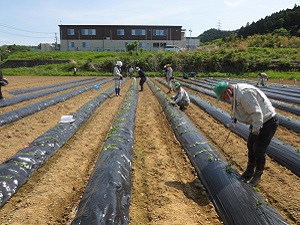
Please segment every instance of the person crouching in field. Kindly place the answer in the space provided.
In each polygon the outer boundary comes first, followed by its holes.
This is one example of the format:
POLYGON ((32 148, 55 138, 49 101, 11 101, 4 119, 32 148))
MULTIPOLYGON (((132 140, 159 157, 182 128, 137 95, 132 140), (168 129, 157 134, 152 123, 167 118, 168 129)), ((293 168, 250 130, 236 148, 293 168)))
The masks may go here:
POLYGON ((0 100, 4 100, 6 98, 3 97, 1 87, 4 86, 8 85, 8 82, 6 78, 3 78, 3 76, 1 70, 0 71, 0 100))
POLYGON ((254 187, 261 181, 261 177, 265 168, 266 160, 266 151, 275 133, 279 123, 275 110, 267 96, 258 88, 252 85, 243 83, 231 84, 222 81, 216 84, 214 88, 218 100, 231 101, 232 107, 232 116, 233 124, 229 127, 235 127, 235 123, 237 120, 243 123, 250 125, 249 129, 250 131, 247 142, 248 154, 248 159, 246 171, 241 175, 245 181, 249 181, 249 184, 254 187))
POLYGON ((174 102, 170 103, 175 106, 177 104, 183 112, 190 103, 190 99, 188 93, 182 88, 180 83, 175 81, 174 88, 176 91, 176 95, 171 98, 174 99, 174 102))
POLYGON ((258 80, 259 78, 257 85, 257 87, 260 83, 262 86, 266 86, 266 83, 268 79, 268 77, 266 73, 259 73, 258 76, 258 80))

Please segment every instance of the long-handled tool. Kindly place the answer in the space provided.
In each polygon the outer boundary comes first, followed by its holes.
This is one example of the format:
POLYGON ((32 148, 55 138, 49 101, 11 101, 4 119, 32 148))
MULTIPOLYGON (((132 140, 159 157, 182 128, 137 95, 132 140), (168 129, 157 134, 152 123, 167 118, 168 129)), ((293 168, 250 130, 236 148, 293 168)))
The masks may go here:
POLYGON ((221 148, 223 149, 224 146, 228 139, 230 135, 231 131, 229 129, 229 132, 221 148))

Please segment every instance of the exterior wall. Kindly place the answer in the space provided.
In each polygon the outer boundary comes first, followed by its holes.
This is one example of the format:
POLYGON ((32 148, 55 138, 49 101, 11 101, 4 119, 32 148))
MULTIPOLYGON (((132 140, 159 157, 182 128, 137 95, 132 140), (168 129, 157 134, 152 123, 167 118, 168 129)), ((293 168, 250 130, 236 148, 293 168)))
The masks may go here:
POLYGON ((186 41, 187 49, 190 50, 194 50, 199 47, 200 47, 200 38, 190 37, 192 38, 186 37, 186 41))
POLYGON ((135 26, 111 25, 113 26, 105 25, 59 25, 60 29, 61 51, 126 51, 126 45, 136 41, 140 42, 140 48, 142 48, 146 51, 156 51, 163 48, 164 45, 176 45, 182 48, 186 48, 186 44, 184 36, 184 30, 181 29, 181 26, 141 26, 137 25, 135 26), (135 35, 132 34, 132 30, 137 30, 135 31, 143 30, 143 34, 135 35), (165 31, 164 35, 156 35, 158 30, 163 30, 165 31), (84 35, 83 34, 82 30, 88 31, 92 34, 84 35), (70 28, 72 32, 67 33, 70 28), (122 34, 117 32, 123 30, 122 34))
POLYGON ((45 43, 40 43, 41 49, 41 51, 54 51, 55 50, 55 46, 53 44, 45 43))

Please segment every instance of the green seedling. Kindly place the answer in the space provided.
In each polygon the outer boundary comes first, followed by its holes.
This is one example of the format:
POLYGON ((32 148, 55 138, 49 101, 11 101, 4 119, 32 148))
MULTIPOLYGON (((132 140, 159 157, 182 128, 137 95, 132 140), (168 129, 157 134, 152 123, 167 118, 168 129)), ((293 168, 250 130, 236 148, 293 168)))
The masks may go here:
POLYGON ((263 204, 262 201, 258 200, 256 203, 257 206, 261 206, 263 204))
POLYGON ((271 205, 270 204, 267 199, 263 199, 265 200, 258 200, 256 203, 257 206, 262 206, 264 204, 267 206, 271 205))
POLYGON ((112 150, 119 150, 119 149, 116 145, 112 144, 108 145, 103 148, 103 151, 112 150))
POLYGON ((260 191, 259 188, 255 187, 253 187, 254 191, 259 192, 260 191))
POLYGON ((199 151, 195 153, 193 157, 196 158, 196 157, 204 152, 207 152, 209 150, 205 149, 200 151, 199 151))
POLYGON ((183 123, 178 124, 175 129, 176 129, 182 125, 186 124, 186 122, 181 122, 183 123))
POLYGON ((225 169, 226 173, 231 174, 232 172, 231 164, 229 162, 225 167, 225 169))
POLYGON ((300 148, 297 148, 296 151, 296 153, 300 153, 300 148))
POLYGON ((25 162, 12 161, 16 164, 15 165, 19 166, 17 165, 19 165, 27 169, 29 169, 29 165, 25 162))
POLYGON ((0 178, 12 179, 13 177, 9 175, 5 176, 0 176, 0 178))
POLYGON ((185 133, 189 133, 196 132, 195 130, 186 130, 181 133, 179 134, 181 135, 185 133))
POLYGON ((210 162, 213 161, 213 155, 214 154, 210 153, 208 154, 208 158, 210 162))
POLYGON ((198 145, 206 144, 208 142, 196 142, 195 144, 188 146, 191 148, 192 148, 198 145))

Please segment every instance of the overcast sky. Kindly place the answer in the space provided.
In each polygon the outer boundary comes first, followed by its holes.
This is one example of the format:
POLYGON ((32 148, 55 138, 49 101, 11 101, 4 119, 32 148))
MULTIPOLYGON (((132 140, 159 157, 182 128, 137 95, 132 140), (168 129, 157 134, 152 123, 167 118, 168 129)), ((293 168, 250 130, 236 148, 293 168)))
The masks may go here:
POLYGON ((177 25, 186 30, 186 36, 190 36, 195 37, 212 28, 224 30, 236 30, 249 23, 255 22, 272 14, 279 11, 293 8, 295 4, 300 5, 300 0, 190 0, 107 0, 90 0, 86 1, 78 0, 0 0, 0 46, 13 44, 22 45, 37 45, 40 43, 55 43, 56 37, 59 44, 59 24, 70 25, 85 25, 83 24, 96 25, 177 25))

